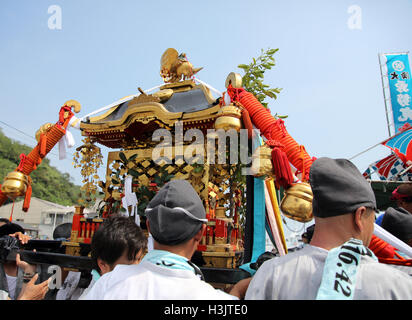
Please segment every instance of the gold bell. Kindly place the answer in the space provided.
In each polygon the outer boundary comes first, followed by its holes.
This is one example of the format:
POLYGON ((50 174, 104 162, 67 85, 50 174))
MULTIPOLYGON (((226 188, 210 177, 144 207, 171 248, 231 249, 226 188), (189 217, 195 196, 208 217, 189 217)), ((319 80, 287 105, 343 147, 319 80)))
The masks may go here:
POLYGON ((257 148, 252 155, 252 162, 251 171, 254 176, 259 177, 274 177, 273 171, 272 156, 272 149, 265 143, 257 148))
POLYGON ((291 219, 301 222, 307 222, 311 221, 313 217, 312 208, 312 204, 313 194, 310 185, 305 182, 293 184, 285 192, 285 197, 281 200, 280 208, 284 215, 291 219))
POLYGON ((29 181, 27 176, 22 173, 17 171, 13 171, 8 174, 5 178, 3 185, 1 187, 1 191, 5 194, 11 199, 14 199, 21 196, 24 196, 27 190, 28 185, 29 181))
POLYGON ((215 129, 222 129, 226 131, 232 129, 236 129, 234 130, 239 131, 241 129, 242 125, 240 118, 241 118, 241 109, 233 105, 226 105, 228 106, 223 106, 219 111, 217 115, 217 119, 215 121, 215 126, 214 124, 215 129))

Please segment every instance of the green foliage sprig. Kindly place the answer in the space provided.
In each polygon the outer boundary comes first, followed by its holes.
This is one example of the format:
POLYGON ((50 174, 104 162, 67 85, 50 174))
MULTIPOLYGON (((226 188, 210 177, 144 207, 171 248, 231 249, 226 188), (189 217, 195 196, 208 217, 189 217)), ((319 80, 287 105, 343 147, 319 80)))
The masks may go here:
MULTIPOLYGON (((264 107, 268 108, 268 102, 264 101, 268 98, 277 99, 277 95, 281 92, 282 88, 272 88, 268 85, 264 83, 264 76, 265 72, 272 69, 276 65, 274 55, 279 49, 269 49, 265 50, 261 49, 261 53, 259 57, 255 58, 252 58, 252 62, 248 64, 242 64, 238 65, 238 68, 242 69, 245 73, 242 78, 242 83, 244 88, 249 92, 255 95, 255 96, 264 107)), ((280 116, 276 114, 275 116, 281 118, 285 118, 288 116, 280 116)))

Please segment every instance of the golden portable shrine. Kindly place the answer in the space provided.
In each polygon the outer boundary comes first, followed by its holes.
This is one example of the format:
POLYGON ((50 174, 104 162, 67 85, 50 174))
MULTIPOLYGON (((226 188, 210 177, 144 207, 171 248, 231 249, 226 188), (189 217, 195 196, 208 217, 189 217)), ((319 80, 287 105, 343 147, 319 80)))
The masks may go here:
POLYGON ((257 235, 253 223, 262 219, 270 233, 271 240, 282 256, 287 252, 280 211, 286 216, 301 222, 312 220, 311 203, 312 195, 307 179, 312 160, 303 146, 299 145, 287 132, 283 120, 275 117, 249 92, 242 88, 242 77, 236 73, 230 73, 225 82, 226 91, 217 99, 213 97, 210 86, 199 80, 195 75, 202 68, 194 68, 184 55, 179 55, 175 49, 167 49, 161 59, 160 75, 165 82, 153 93, 140 89, 138 94, 126 97, 102 110, 99 115, 76 118, 74 114, 80 112, 80 104, 74 100, 67 101, 60 110, 58 123, 43 125, 36 135, 39 142, 30 154, 21 156, 21 164, 7 176, 1 188, 0 206, 8 196, 13 199, 20 196, 25 196, 24 210, 29 210, 31 188, 29 174, 61 139, 67 138, 69 127, 76 127, 81 130, 84 144, 75 150, 75 167, 81 167, 84 185, 82 189, 89 201, 100 188, 104 194, 104 205, 98 217, 86 218, 83 213, 83 204, 77 207, 73 220, 71 238, 65 245, 67 255, 80 256, 82 246, 90 243, 94 233, 106 217, 118 213, 123 206, 131 218, 144 220, 144 208, 160 187, 170 179, 184 179, 189 181, 202 199, 207 215, 207 228, 197 251, 204 268, 236 269, 243 263, 251 261, 254 241, 263 234, 257 235), (103 181, 96 175, 102 159, 98 144, 116 150, 108 153, 106 175, 103 181), (244 147, 251 156, 252 162, 245 164, 230 159, 230 147, 240 149, 244 147), (243 128, 247 139, 233 145, 227 141, 229 132, 235 132, 237 140, 243 128), (223 133, 225 149, 220 149, 218 133, 223 133), (253 175, 244 175, 242 169, 250 168, 253 175), (279 190, 286 190, 282 202, 279 190))

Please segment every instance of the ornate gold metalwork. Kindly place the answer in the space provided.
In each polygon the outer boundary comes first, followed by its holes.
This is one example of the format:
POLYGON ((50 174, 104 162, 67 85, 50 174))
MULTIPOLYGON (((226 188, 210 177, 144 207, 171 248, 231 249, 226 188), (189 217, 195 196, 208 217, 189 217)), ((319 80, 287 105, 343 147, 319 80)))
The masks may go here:
POLYGON ((137 104, 151 102, 160 102, 160 98, 156 96, 150 95, 145 94, 141 88, 138 88, 141 93, 140 95, 132 99, 129 103, 130 104, 137 104))
POLYGON ((14 199, 21 196, 24 196, 26 192, 29 182, 29 177, 22 173, 17 171, 13 171, 13 172, 8 173, 1 188, 1 191, 9 197, 9 198, 14 199))
POLYGON ((255 151, 252 156, 252 162, 251 171, 254 176, 259 177, 274 177, 272 159, 272 154, 271 156, 272 149, 265 143, 258 147, 255 151))
POLYGON ((154 97, 158 97, 162 102, 166 101, 171 98, 174 92, 172 89, 163 89, 154 93, 153 94, 154 97))
POLYGON ((237 106, 231 105, 227 105, 229 106, 223 106, 219 111, 217 115, 217 119, 215 121, 215 129, 223 129, 226 131, 232 129, 236 129, 234 130, 238 131, 242 128, 242 123, 240 119, 241 117, 241 110, 237 106))
POLYGON ((78 101, 74 100, 69 100, 67 101, 66 101, 64 105, 71 107, 72 109, 75 113, 79 113, 81 110, 81 105, 78 101))
MULTIPOLYGON (((87 137, 82 140, 84 144, 76 149, 73 159, 73 164, 75 168, 81 167, 81 174, 83 178, 83 185, 80 190, 85 191, 86 201, 91 201, 91 197, 95 195, 97 190, 98 183, 100 179, 97 173, 98 169, 103 162, 102 161, 103 156, 99 147, 95 146, 90 137, 87 137)), ((79 203, 82 204, 84 203, 84 199, 79 199, 79 203)))
POLYGON ((311 188, 309 184, 304 182, 305 183, 298 183, 294 184, 289 188, 285 192, 285 196, 282 200, 280 207, 284 215, 291 219, 296 220, 302 222, 307 222, 311 221, 313 217, 312 210, 312 204, 313 194, 311 188))
POLYGON ((161 67, 160 74, 163 79, 165 83, 177 82, 181 80, 181 79, 185 80, 191 77, 203 68, 194 68, 192 64, 187 60, 185 53, 180 54, 173 48, 168 48, 163 54, 160 61, 161 67))
POLYGON ((226 77, 225 87, 228 88, 230 84, 231 84, 233 88, 242 88, 242 77, 240 74, 233 72, 232 72, 226 77))
MULTIPOLYGON (((189 181, 203 200, 207 197, 208 167, 207 165, 199 167, 202 170, 195 170, 196 166, 188 164, 184 162, 180 164, 176 160, 175 150, 171 146, 172 156, 171 163, 156 161, 158 159, 153 159, 153 148, 147 149, 127 150, 115 152, 110 152, 108 156, 106 180, 106 185, 110 185, 114 188, 114 192, 119 189, 120 185, 112 183, 113 179, 117 180, 116 174, 121 166, 120 161, 120 152, 123 152, 127 159, 136 154, 135 159, 131 163, 130 169, 133 169, 139 176, 134 178, 134 183, 141 185, 148 186, 152 182, 155 175, 163 168, 170 174, 174 176, 171 180, 178 179, 184 179, 189 181)), ((184 146, 183 152, 187 149, 184 146)), ((106 192, 106 197, 110 195, 106 192)))

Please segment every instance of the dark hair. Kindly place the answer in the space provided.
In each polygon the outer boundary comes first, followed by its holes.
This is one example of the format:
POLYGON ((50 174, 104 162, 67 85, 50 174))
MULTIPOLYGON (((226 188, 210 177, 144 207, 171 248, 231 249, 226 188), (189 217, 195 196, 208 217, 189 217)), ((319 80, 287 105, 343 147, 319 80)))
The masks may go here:
POLYGON ((21 232, 24 233, 24 229, 20 225, 13 223, 9 222, 1 226, 0 227, 0 236, 2 236, 12 234, 17 232, 21 232))
POLYGON ((54 229, 53 234, 53 238, 54 240, 61 239, 68 239, 71 237, 72 223, 64 223, 59 225, 54 229))
POLYGON ((9 223, 10 223, 10 220, 6 218, 0 218, 0 222, 9 223))
POLYGON ((97 258, 99 258, 112 266, 124 253, 127 249, 127 256, 129 260, 134 260, 137 254, 140 250, 144 251, 147 247, 147 239, 141 228, 132 220, 130 218, 116 215, 110 217, 105 220, 95 233, 92 239, 91 246, 91 256, 96 270, 100 271, 100 270, 97 264, 97 258))
POLYGON ((306 232, 302 234, 302 237, 305 237, 308 241, 309 242, 310 242, 313 236, 314 231, 315 227, 314 223, 313 225, 309 226, 306 230, 306 232))

